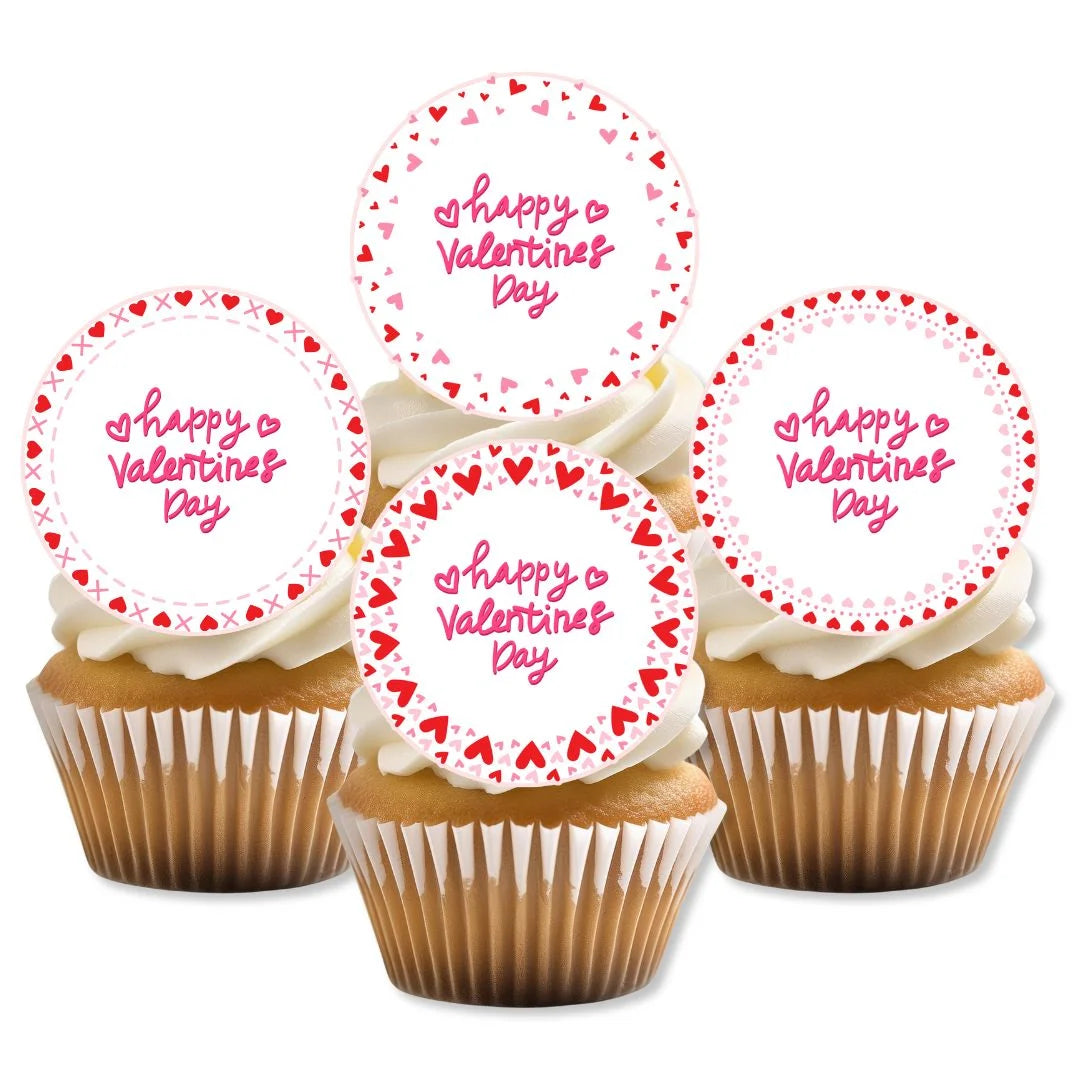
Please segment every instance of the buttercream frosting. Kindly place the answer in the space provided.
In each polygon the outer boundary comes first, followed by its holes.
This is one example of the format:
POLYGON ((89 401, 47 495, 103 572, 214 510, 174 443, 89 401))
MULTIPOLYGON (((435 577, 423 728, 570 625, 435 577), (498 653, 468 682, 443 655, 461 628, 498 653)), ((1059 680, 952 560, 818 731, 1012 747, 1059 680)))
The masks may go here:
POLYGON ((1007 557, 989 584, 968 602, 930 621, 880 634, 861 636, 830 633, 790 619, 763 603, 734 578, 715 553, 705 530, 697 529, 687 545, 698 585, 701 642, 709 660, 733 661, 756 654, 784 673, 829 679, 869 662, 895 658, 913 669, 924 668, 969 648, 987 656, 1007 649, 1025 636, 1035 620, 1027 599, 1033 568, 1026 550, 1019 546, 1007 557))
POLYGON ((685 365, 665 355, 642 376, 610 398, 582 411, 562 417, 504 421, 461 411, 430 394, 403 373, 391 381, 375 384, 366 394, 363 403, 377 479, 384 488, 399 489, 426 468, 491 438, 497 430, 500 438, 551 439, 597 452, 633 475, 657 484, 687 473, 688 439, 697 415, 703 391, 699 377, 685 365))
POLYGON ((54 612, 53 635, 64 647, 75 648, 81 658, 103 662, 127 654, 157 674, 180 675, 192 680, 204 678, 241 662, 266 659, 285 669, 294 669, 346 645, 350 641, 349 612, 353 558, 343 555, 334 562, 326 575, 311 592, 274 617, 242 630, 208 636, 170 634, 138 625, 102 610, 62 574, 53 578, 48 595, 54 612))
MULTIPOLYGON (((594 783, 638 763, 657 770, 670 768, 693 754, 705 742, 706 730, 698 714, 704 691, 704 676, 697 664, 690 664, 677 692, 657 723, 631 750, 611 764, 582 778, 585 783, 594 783)), ((481 787, 494 794, 507 789, 506 785, 475 781, 439 767, 409 744, 380 712, 366 688, 361 685, 353 694, 348 711, 349 721, 357 733, 353 744, 358 758, 362 763, 374 761, 384 775, 406 776, 428 768, 455 787, 466 788, 481 787)))

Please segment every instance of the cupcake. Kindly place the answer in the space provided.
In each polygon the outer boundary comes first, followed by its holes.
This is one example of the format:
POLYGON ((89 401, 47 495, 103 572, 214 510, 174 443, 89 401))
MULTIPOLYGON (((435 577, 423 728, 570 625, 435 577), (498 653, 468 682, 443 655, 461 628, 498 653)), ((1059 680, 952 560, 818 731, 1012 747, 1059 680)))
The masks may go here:
POLYGON ((494 437, 509 439, 550 439, 576 445, 605 457, 635 477, 655 495, 679 530, 688 533, 697 523, 688 471, 689 436, 696 418, 702 392, 701 380, 685 365, 666 356, 621 391, 586 410, 563 417, 504 421, 461 411, 425 391, 403 373, 393 380, 375 385, 367 392, 363 404, 370 439, 373 467, 364 521, 370 527, 396 492, 423 469, 494 437))
POLYGON ((315 591, 275 618, 240 631, 203 638, 182 637, 132 625, 99 608, 62 575, 54 578, 49 595, 55 613, 54 634, 61 646, 27 690, 59 771, 89 864, 99 875, 122 882, 160 888, 208 891, 241 891, 304 885, 342 872, 346 861, 324 804, 328 794, 340 786, 354 758, 346 705, 361 680, 349 641, 348 610, 352 559, 339 558, 315 591))
POLYGON ((354 694, 349 709, 359 763, 330 802, 331 812, 364 897, 389 977, 398 988, 420 996, 473 1004, 536 1006, 593 1001, 628 993, 645 985, 657 969, 678 908, 724 810, 706 776, 686 761, 706 736, 697 714, 704 683, 700 670, 692 666, 661 720, 633 752, 585 780, 538 788, 482 787, 436 766, 405 742, 379 712, 363 687, 354 694))
POLYGON ((982 860, 1015 773, 1053 696, 1033 660, 1015 647, 1034 620, 1026 599, 1033 569, 1027 552, 1017 545, 988 586, 968 603, 929 623, 870 637, 832 634, 779 614, 742 587, 715 556, 704 532, 698 531, 689 545, 698 582, 701 628, 696 655, 705 675, 703 713, 709 733, 697 756, 729 811, 712 844, 722 871, 741 880, 790 888, 843 891, 885 890, 934 885, 972 872, 982 860))

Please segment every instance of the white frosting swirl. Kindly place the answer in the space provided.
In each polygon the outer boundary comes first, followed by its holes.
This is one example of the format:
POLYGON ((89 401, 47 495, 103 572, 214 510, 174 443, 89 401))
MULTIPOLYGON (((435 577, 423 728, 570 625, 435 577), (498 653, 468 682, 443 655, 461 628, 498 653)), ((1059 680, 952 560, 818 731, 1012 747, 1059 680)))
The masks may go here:
POLYGON ((179 635, 143 627, 100 609, 64 576, 54 577, 48 595, 55 614, 53 635, 64 647, 75 647, 82 659, 106 661, 127 653, 156 674, 178 674, 195 681, 242 662, 265 658, 285 669, 294 669, 349 643, 349 605, 353 559, 345 555, 337 559, 315 589, 278 615, 243 630, 209 636, 179 635))
POLYGON ((1025 549, 1018 546, 1003 563, 989 585, 964 604, 930 622, 887 633, 862 636, 836 634, 811 627, 780 614, 760 601, 739 583, 718 558, 704 529, 693 532, 688 547, 698 586, 701 636, 709 659, 731 661, 757 654, 783 673, 810 675, 818 679, 829 679, 869 662, 893 658, 916 670, 968 649, 987 655, 1003 651, 1021 639, 1033 625, 1034 615, 1026 601, 1032 574, 1032 563, 1025 549))
MULTIPOLYGON (((670 768, 683 761, 697 750, 706 739, 706 731, 698 715, 704 691, 704 676, 697 664, 690 664, 675 696, 657 724, 626 755, 609 765, 584 776, 583 782, 594 783, 641 762, 655 770, 670 768)), ((353 744, 361 763, 374 761, 383 775, 407 776, 427 768, 452 785, 461 788, 481 788, 493 794, 508 790, 510 786, 472 780, 437 766, 406 742, 378 709, 365 686, 360 686, 354 693, 349 705, 349 718, 358 730, 353 744)))
POLYGON ((583 411, 562 417, 507 421, 465 413, 425 391, 406 375, 372 386, 363 401, 378 482, 386 488, 401 488, 426 467, 490 439, 497 430, 500 438, 549 439, 576 445, 603 455, 634 476, 661 483, 687 473, 689 435, 698 412, 703 392, 700 380, 686 365, 665 356, 644 375, 615 395, 583 411))

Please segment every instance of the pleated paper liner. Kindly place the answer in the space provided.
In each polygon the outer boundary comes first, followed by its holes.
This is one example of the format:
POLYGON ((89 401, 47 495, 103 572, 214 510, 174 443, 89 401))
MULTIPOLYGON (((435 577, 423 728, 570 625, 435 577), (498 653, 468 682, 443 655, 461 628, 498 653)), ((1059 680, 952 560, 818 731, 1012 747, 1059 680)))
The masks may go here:
POLYGON ((1050 703, 1052 693, 1048 688, 1035 699, 970 710, 871 713, 843 710, 703 709, 709 734, 697 757, 729 811, 712 844, 716 859, 723 872, 744 881, 790 888, 833 891, 866 891, 911 888, 946 882, 972 872, 982 860, 1015 772, 1050 703))
POLYGON ((317 882, 343 871, 347 863, 325 805, 326 797, 340 787, 353 761, 352 738, 344 710, 246 712, 209 708, 155 711, 146 708, 103 710, 64 703, 50 697, 34 680, 27 690, 61 777, 88 862, 99 875, 121 882, 158 888, 225 892, 283 888, 317 882))
POLYGON ((329 806, 363 894, 390 979, 399 989, 421 996, 462 1003, 525 1006, 556 1005, 595 1001, 625 994, 644 986, 656 972, 681 901, 725 809, 721 806, 690 818, 634 824, 548 827, 507 822, 459 826, 379 822, 346 808, 335 795, 329 806))

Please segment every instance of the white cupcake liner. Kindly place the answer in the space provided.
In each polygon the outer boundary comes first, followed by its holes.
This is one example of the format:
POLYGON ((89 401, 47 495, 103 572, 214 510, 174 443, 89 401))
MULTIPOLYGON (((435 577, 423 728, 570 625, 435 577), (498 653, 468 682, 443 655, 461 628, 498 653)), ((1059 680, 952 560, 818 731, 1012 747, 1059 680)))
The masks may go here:
POLYGON ((971 872, 981 861, 1016 770, 1053 697, 1049 687, 1034 699, 988 707, 916 712, 802 708, 797 710, 703 708, 708 736, 697 757, 731 811, 712 842, 720 869, 741 880, 793 888, 846 891, 910 888, 944 882, 971 872))
POLYGON ((344 710, 243 711, 212 708, 106 709, 65 703, 45 693, 35 679, 26 689, 61 776, 89 864, 97 873, 114 880, 153 887, 205 891, 237 891, 289 887, 319 881, 342 871, 347 864, 324 804, 327 796, 341 785, 354 760, 353 731, 344 710))
POLYGON ((680 903, 723 814, 723 805, 691 818, 614 825, 519 825, 512 822, 426 825, 376 821, 346 808, 335 794, 328 804, 367 906, 389 977, 401 990, 427 997, 474 1004, 551 1005, 600 1000, 628 993, 646 984, 657 968, 680 903))

